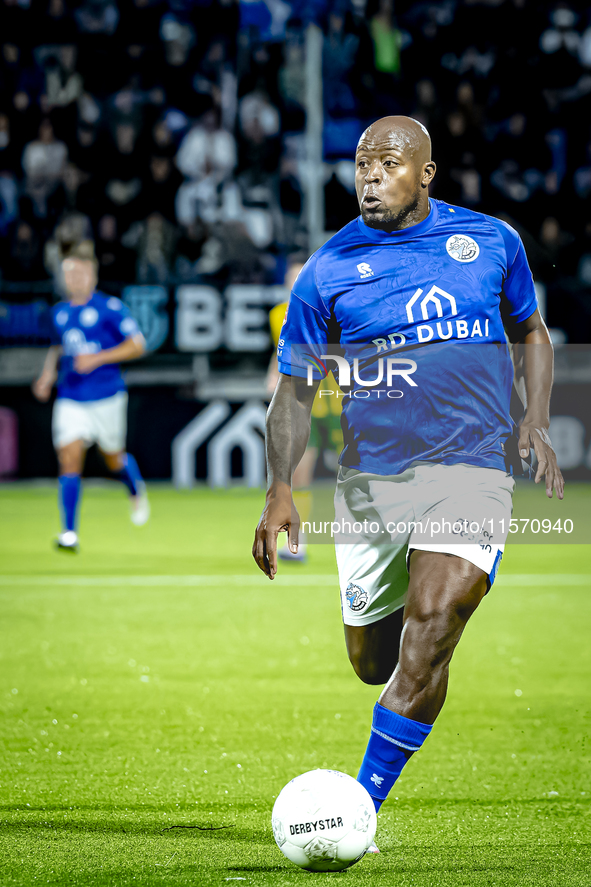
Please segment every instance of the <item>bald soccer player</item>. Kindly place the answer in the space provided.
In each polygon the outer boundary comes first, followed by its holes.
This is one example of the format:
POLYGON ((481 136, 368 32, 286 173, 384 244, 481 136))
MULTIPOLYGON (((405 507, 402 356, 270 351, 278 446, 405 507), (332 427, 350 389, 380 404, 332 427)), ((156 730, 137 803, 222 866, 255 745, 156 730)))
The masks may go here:
POLYGON ((512 440, 523 458, 533 449, 538 462, 535 482, 545 478, 546 496, 563 498, 563 481, 548 435, 553 356, 549 335, 538 310, 535 290, 521 239, 510 226, 494 218, 429 198, 428 190, 435 174, 429 135, 421 124, 407 117, 388 117, 377 121, 362 134, 356 153, 356 190, 361 213, 312 255, 295 282, 278 350, 280 376, 267 418, 268 492, 252 551, 259 568, 272 580, 277 573, 277 532, 287 531, 292 550, 297 550, 299 519, 292 502, 291 475, 306 447, 314 392, 327 370, 338 370, 343 397, 344 442, 335 497, 336 552, 348 657, 363 682, 385 686, 374 709, 370 738, 358 777, 379 810, 406 762, 428 737, 446 697, 450 659, 469 619, 494 582, 509 527, 514 484, 507 454, 512 440), (523 367, 528 408, 517 430, 509 414, 513 369, 505 331, 523 367))

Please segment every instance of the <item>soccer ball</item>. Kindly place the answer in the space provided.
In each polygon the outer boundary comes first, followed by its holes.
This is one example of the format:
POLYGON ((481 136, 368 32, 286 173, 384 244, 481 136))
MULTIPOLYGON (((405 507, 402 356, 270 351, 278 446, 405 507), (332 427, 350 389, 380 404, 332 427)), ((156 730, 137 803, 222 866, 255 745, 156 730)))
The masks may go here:
POLYGON ((272 827, 275 840, 282 853, 291 861, 302 868, 311 871, 337 871, 349 867, 363 857, 373 841, 376 832, 377 820, 373 802, 367 790, 353 778, 339 771, 317 769, 305 773, 291 780, 282 790, 275 802, 272 815, 272 827))

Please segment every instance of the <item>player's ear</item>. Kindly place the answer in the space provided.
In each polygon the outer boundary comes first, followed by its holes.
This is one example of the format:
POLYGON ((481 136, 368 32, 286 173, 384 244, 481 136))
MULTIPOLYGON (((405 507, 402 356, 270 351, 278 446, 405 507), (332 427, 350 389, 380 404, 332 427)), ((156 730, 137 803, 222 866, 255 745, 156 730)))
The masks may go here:
POLYGON ((428 187, 432 181, 434 177, 436 170, 436 164, 432 161, 428 161, 423 168, 423 175, 421 181, 421 185, 424 187, 428 187))

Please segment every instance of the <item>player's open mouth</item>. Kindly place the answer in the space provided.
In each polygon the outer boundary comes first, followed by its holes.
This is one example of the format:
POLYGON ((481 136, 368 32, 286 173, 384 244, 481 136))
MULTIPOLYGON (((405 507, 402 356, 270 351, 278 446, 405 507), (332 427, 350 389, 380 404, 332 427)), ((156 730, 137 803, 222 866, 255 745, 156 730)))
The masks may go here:
POLYGON ((379 198, 375 196, 371 195, 367 195, 367 196, 363 198, 362 204, 364 208, 372 209, 378 206, 381 202, 379 198))

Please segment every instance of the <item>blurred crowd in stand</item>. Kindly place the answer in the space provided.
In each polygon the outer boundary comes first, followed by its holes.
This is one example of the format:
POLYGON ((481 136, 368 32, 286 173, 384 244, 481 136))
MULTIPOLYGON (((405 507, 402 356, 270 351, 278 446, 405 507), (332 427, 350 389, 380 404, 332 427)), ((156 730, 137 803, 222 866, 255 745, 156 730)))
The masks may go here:
POLYGON ((533 4, 521 0, 182 0, 0 0, 0 266, 3 282, 53 281, 64 246, 89 237, 95 240, 102 282, 161 284, 208 282, 279 283, 289 254, 308 248, 303 209, 305 185, 305 38, 310 20, 322 27, 326 230, 334 231, 357 215, 352 154, 362 129, 375 117, 403 112, 421 120, 431 131, 438 170, 433 196, 505 218, 522 233, 536 278, 546 285, 548 322, 564 329, 570 342, 588 341, 591 330, 591 222, 587 209, 591 192, 591 10, 562 2, 533 4))

